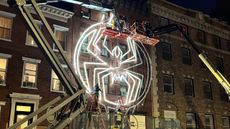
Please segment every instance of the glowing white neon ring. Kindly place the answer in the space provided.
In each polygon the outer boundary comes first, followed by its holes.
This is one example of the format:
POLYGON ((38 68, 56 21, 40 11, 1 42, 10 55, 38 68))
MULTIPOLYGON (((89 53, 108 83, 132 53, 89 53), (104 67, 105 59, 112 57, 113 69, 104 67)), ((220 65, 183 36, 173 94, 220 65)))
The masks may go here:
POLYGON ((106 92, 100 93, 99 98, 100 102, 99 103, 104 106, 110 108, 115 108, 119 105, 124 107, 129 110, 137 105, 142 102, 144 98, 145 98, 150 86, 152 71, 151 66, 151 62, 148 54, 143 44, 141 43, 137 43, 129 37, 126 40, 128 48, 128 51, 123 53, 119 46, 115 46, 112 51, 105 45, 106 39, 107 41, 108 36, 104 35, 103 36, 101 32, 106 28, 101 27, 106 23, 96 23, 85 30, 79 39, 76 45, 74 52, 74 61, 73 61, 76 74, 78 75, 86 88, 88 94, 92 92, 92 84, 95 85, 97 81, 104 92, 106 90, 104 79, 109 76, 112 76, 112 83, 114 82, 114 78, 120 79, 124 81, 128 88, 125 102, 121 104, 122 103, 116 102, 120 100, 118 98, 117 101, 108 100, 106 92), (100 46, 105 48, 109 54, 121 60, 121 65, 129 64, 127 65, 130 66, 122 70, 128 77, 128 81, 124 75, 117 75, 113 73, 121 67, 110 67, 108 63, 99 56, 92 51, 92 46, 95 51, 101 52, 100 46), (91 37, 87 46, 87 50, 90 56, 94 57, 97 61, 92 62, 92 61, 80 61, 81 53, 81 49, 83 46, 85 39, 91 37), (146 65, 147 72, 143 75, 134 71, 129 70, 131 69, 140 66, 140 65, 146 65), (90 75, 87 74, 87 68, 92 67, 93 65, 93 82, 90 83, 89 79, 90 75), (80 71, 80 67, 84 67, 84 75, 80 71), (132 55, 123 61, 122 60, 126 55, 132 55), (100 45, 99 42, 103 37, 104 41, 100 45), (84 78, 87 78, 85 83, 84 78), (145 64, 143 62, 144 59, 145 64))

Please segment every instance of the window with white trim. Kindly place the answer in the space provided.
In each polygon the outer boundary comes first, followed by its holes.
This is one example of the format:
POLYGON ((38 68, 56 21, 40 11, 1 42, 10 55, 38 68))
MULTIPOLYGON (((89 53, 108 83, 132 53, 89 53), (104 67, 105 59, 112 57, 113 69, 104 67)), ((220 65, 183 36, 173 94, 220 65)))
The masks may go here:
MULTIPOLYGON (((9 126, 11 126, 15 123, 17 122, 21 119, 25 117, 29 114, 38 109, 39 105, 39 101, 40 101, 42 97, 39 95, 32 94, 28 94, 16 93, 14 92, 8 95, 11 97, 11 104, 10 117, 9 126)), ((34 116, 34 117, 22 124, 19 128, 22 129, 25 127, 26 127, 33 121, 37 119, 37 116, 34 116)))
POLYGON ((0 53, 0 86, 6 86, 6 81, 7 73, 8 59, 11 58, 11 55, 2 53, 0 53))
MULTIPOLYGON (((34 111, 34 104, 32 103, 24 103, 16 102, 15 106, 15 110, 14 123, 17 123, 18 122, 27 116, 34 111)), ((33 118, 30 119, 22 124, 17 128, 22 129, 26 127, 33 122, 33 118)))
MULTIPOLYGON (((25 44, 29 46, 32 46, 37 47, 37 45, 29 31, 27 31, 26 42, 25 44)), ((35 20, 36 23, 41 30, 41 27, 42 25, 40 21, 35 20)))
POLYGON ((38 63, 40 63, 40 60, 30 59, 32 58, 27 58, 23 57, 24 62, 23 69, 22 83, 22 87, 25 88, 30 88, 35 89, 36 87, 37 79, 37 75, 38 63))
POLYGON ((230 129, 230 124, 229 117, 222 117, 222 128, 225 129, 230 129))
POLYGON ((186 129, 196 129, 197 128, 196 115, 195 113, 186 113, 186 129))
POLYGON ((52 69, 51 76, 51 91, 56 92, 64 92, 64 88, 61 83, 58 77, 54 71, 52 69))
POLYGON ((11 39, 12 28, 13 22, 13 18, 8 17, 4 16, 0 16, 0 39, 12 40, 11 39))
MULTIPOLYGON (((69 29, 68 28, 56 25, 54 25, 54 33, 56 37, 64 51, 66 51, 67 47, 67 33, 69 29)), ((58 49, 56 45, 54 43, 53 45, 53 50, 58 51, 58 49)))
POLYGON ((206 113, 205 118, 205 129, 214 129, 214 122, 213 115, 208 115, 210 114, 207 115, 206 113))
POLYGON ((0 57, 0 86, 5 86, 6 84, 6 79, 7 69, 8 59, 3 57, 0 57))

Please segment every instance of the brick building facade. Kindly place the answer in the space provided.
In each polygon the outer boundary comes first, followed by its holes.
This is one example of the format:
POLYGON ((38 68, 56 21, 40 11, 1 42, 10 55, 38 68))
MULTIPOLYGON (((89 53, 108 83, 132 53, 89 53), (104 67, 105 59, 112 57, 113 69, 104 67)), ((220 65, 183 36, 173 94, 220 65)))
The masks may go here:
MULTIPOLYGON (((169 128, 178 123, 184 129, 206 128, 215 129, 226 129, 230 127, 230 115, 228 98, 223 89, 206 67, 202 63, 193 49, 186 42, 178 32, 174 32, 160 36, 161 42, 155 47, 146 46, 152 61, 153 77, 150 90, 143 104, 138 107, 137 113, 146 116, 146 128, 169 128)), ((52 71, 50 66, 33 41, 17 14, 3 2, 1 2, 0 17, 0 65, 1 69, 0 73, 1 77, 0 82, 0 128, 4 129, 29 113, 35 110, 51 100, 56 96, 62 94, 63 90, 58 79, 52 71), (20 107, 27 106, 28 111, 21 111, 20 107)), ((202 13, 180 7, 165 1, 158 0, 151 3, 142 1, 137 2, 125 1, 126 2, 116 1, 111 1, 102 5, 116 7, 119 14, 126 15, 129 22, 131 23, 135 20, 149 20, 152 26, 156 27, 173 23, 182 24, 184 29, 195 42, 225 76, 229 81, 230 77, 230 45, 230 26, 227 25, 202 13)), ((72 63, 74 48, 81 33, 90 25, 97 22, 102 12, 102 11, 87 7, 83 7, 78 4, 70 3, 71 7, 68 11, 49 5, 42 5, 41 7, 50 24, 66 52, 68 58, 72 63)), ((44 126, 48 123, 44 122, 40 126, 44 126)), ((58 54, 54 45, 53 50, 58 54)), ((40 24, 39 19, 36 23, 40 24)))

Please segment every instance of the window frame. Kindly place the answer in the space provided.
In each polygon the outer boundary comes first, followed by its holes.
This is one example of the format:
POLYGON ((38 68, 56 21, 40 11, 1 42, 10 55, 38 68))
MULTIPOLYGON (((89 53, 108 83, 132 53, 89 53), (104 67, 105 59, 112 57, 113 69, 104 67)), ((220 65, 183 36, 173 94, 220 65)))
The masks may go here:
POLYGON ((230 118, 227 116, 223 116, 221 117, 222 123, 222 127, 225 129, 225 128, 228 129, 230 128, 230 118), (227 127, 225 124, 224 126, 224 122, 223 119, 226 118, 227 118, 228 123, 227 127))
POLYGON ((169 43, 165 42, 161 42, 161 55, 162 59, 169 61, 172 61, 172 45, 169 43), (166 49, 164 49, 165 47, 169 48, 169 52, 168 49, 166 52, 166 49))
POLYGON ((64 87, 62 86, 64 85, 62 85, 60 80, 52 68, 51 71, 51 77, 50 90, 51 92, 64 93, 65 91, 64 87), (61 86, 63 90, 52 90, 54 89, 53 86, 53 76, 52 76, 54 73, 57 77, 57 79, 55 79, 60 81, 60 86, 61 86))
POLYGON ((214 35, 212 37, 212 42, 215 48, 218 49, 222 49, 221 40, 222 39, 218 36, 214 35))
POLYGON ((184 95, 187 96, 191 97, 195 97, 194 84, 194 80, 191 78, 184 78, 184 95), (192 86, 191 89, 192 87, 192 92, 191 90, 192 95, 186 93, 188 93, 187 89, 189 89, 185 87, 187 87, 186 82, 186 80, 189 80, 189 83, 192 84, 188 86, 192 86))
POLYGON ((206 44, 206 36, 205 31, 198 29, 196 34, 197 38, 197 41, 203 44, 206 44), (201 36, 200 37, 200 35, 201 35, 201 36))
POLYGON ((174 84, 174 79, 173 75, 165 74, 164 74, 162 78, 163 83, 163 87, 164 93, 170 94, 174 94, 175 92, 175 91, 174 87, 175 89, 174 84), (166 77, 166 76, 170 78, 171 83, 167 83, 167 85, 164 81, 164 77, 166 77), (165 89, 166 85, 169 87, 169 85, 172 91, 170 92, 169 92, 165 90, 166 88, 165 89))
MULTIPOLYGON (((14 123, 15 110, 16 106, 16 102, 23 103, 30 103, 34 104, 34 109, 32 110, 36 111, 38 109, 39 103, 42 98, 40 95, 31 94, 27 94, 17 93, 14 92, 8 96, 12 97, 11 98, 11 104, 10 115, 9 126, 12 126, 14 123)), ((33 119, 34 122, 37 118, 37 116, 34 116, 33 119)))
POLYGON ((1 115, 2 111, 1 113, 2 109, 1 111, 2 106, 5 106, 6 102, 4 101, 0 101, 0 123, 1 121, 1 115))
MULTIPOLYGON (((103 45, 104 39, 102 39, 101 53, 101 56, 109 58, 109 56, 110 58, 109 53, 106 48, 103 47, 103 45)), ((105 41, 105 45, 108 46, 108 41, 105 41)))
POLYGON ((215 129, 214 116, 211 114, 205 114, 205 118, 204 123, 205 128, 212 129, 215 129), (210 122, 210 125, 207 125, 206 120, 206 119, 208 115, 210 119, 211 118, 209 122, 213 121, 212 122, 212 126, 210 122), (212 127, 213 128, 211 128, 211 127, 212 127))
POLYGON ((0 37, 0 40, 11 42, 12 42, 12 36, 13 32, 12 34, 13 30, 14 19, 16 15, 16 14, 11 13, 3 11, 0 11, 0 16, 6 18, 13 20, 12 21, 10 34, 9 38, 10 37, 9 39, 3 38, 0 37))
POLYGON ((35 59, 24 57, 22 57, 23 63, 23 68, 22 77, 21 88, 30 89, 38 89, 37 86, 38 71, 38 64, 41 63, 41 60, 35 59), (28 87, 23 85, 25 73, 25 65, 26 63, 35 64, 36 66, 36 71, 35 80, 35 84, 34 85, 36 86, 32 87, 28 87))
POLYGON ((209 100, 213 100, 213 94, 212 94, 212 86, 211 86, 211 83, 207 81, 204 81, 202 83, 203 84, 203 94, 204 94, 204 98, 209 100), (208 94, 206 90, 209 89, 209 93, 208 94), (209 94, 209 95, 206 95, 209 94), (206 85, 206 84, 208 84, 206 85), (206 87, 207 86, 207 87, 206 87))
POLYGON ((192 63, 191 50, 188 48, 182 47, 182 63, 188 65, 192 65, 192 63), (186 56, 185 53, 184 52, 186 52, 186 56))
MULTIPOLYGON (((69 28, 62 26, 54 24, 53 26, 54 28, 54 34, 56 38, 60 44, 64 51, 65 53, 67 50, 67 35, 69 34, 67 34, 69 30, 69 28), (65 32, 65 40, 64 44, 65 42, 64 47, 66 48, 63 48, 63 47, 59 40, 57 39, 56 34, 57 30, 63 32, 65 32)), ((55 44, 53 42, 53 51, 58 52, 59 52, 59 51, 55 44)))
MULTIPOLYGON (((28 46, 34 47, 38 47, 36 42, 34 40, 32 36, 28 30, 27 29, 26 38, 25 45, 28 46), (33 45, 29 43, 28 44, 28 39, 30 35, 32 39, 31 41, 34 41, 34 45, 33 45)), ((41 30, 42 28, 42 22, 38 20, 35 20, 36 23, 41 30)))
MULTIPOLYGON (((8 54, 2 53, 0 53, 0 58, 5 59, 6 59, 6 67, 4 73, 5 71, 5 79, 3 84, 0 84, 0 86, 6 86, 7 77, 7 73, 8 69, 9 59, 13 56, 8 54)), ((1 72, 1 71, 0 70, 0 72, 1 72)))
POLYGON ((186 128, 192 129, 190 128, 197 129, 198 126, 197 121, 197 117, 196 113, 190 112, 186 112, 186 128), (188 116, 190 113, 190 117, 191 116, 195 119, 192 119, 192 124, 188 124, 187 121, 188 123, 188 116), (192 126, 193 127, 188 127, 188 126, 192 126), (194 126, 195 126, 195 127, 194 128, 194 126))
POLYGON ((220 100, 225 102, 229 102, 229 98, 228 95, 225 90, 221 85, 220 87, 220 91, 219 89, 220 95, 220 100))

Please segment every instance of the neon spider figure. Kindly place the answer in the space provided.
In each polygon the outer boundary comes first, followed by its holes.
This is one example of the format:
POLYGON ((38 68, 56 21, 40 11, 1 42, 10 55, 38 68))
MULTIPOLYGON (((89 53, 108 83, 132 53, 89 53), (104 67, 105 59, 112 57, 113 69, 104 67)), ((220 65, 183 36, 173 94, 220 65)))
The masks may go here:
POLYGON ((83 83, 86 88, 87 93, 90 94, 92 91, 94 85, 99 84, 99 86, 102 91, 99 95, 99 103, 105 107, 106 109, 110 108, 111 109, 121 108, 126 111, 128 111, 139 104, 145 97, 148 91, 150 85, 152 69, 151 68, 151 62, 148 54, 145 48, 142 43, 137 43, 133 40, 131 35, 124 39, 111 38, 110 36, 103 33, 108 22, 103 21, 90 26, 89 28, 84 31, 77 43, 74 53, 74 67, 76 71, 83 83), (84 50, 86 54, 82 53, 84 50))

